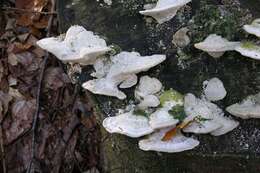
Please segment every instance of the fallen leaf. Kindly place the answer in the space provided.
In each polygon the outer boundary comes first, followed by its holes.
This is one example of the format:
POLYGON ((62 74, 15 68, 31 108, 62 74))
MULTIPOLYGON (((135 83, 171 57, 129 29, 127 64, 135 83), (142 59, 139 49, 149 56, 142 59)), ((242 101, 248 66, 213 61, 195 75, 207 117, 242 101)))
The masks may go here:
POLYGON ((9 86, 13 86, 17 85, 17 79, 12 77, 10 74, 8 77, 8 80, 9 86))
POLYGON ((93 113, 89 105, 87 104, 89 103, 85 103, 78 99, 79 100, 76 100, 74 108, 75 113, 77 114, 80 119, 81 123, 88 129, 90 129, 96 126, 95 116, 94 118, 93 113))
POLYGON ((8 63, 13 66, 16 66, 18 64, 16 55, 13 53, 9 53, 8 56, 8 63))
POLYGON ((57 90, 65 85, 65 84, 70 82, 69 78, 68 77, 63 71, 60 67, 51 67, 47 69, 46 68, 44 80, 44 84, 45 88, 56 90, 57 90))
POLYGON ((49 18, 48 16, 42 16, 38 21, 33 23, 33 26, 38 29, 42 29, 47 27, 48 26, 48 22, 49 18))
POLYGON ((1 60, 0 63, 0 80, 1 82, 4 75, 4 66, 1 60))
POLYGON ((26 51, 21 53, 16 54, 17 59, 18 63, 22 64, 23 66, 27 67, 32 64, 33 60, 35 57, 35 55, 30 52, 26 51))
MULTIPOLYGON (((47 5, 48 1, 49 0, 16 0, 15 3, 15 7, 20 9, 24 9, 30 11, 41 12, 46 5, 47 5)), ((22 26, 26 26, 33 25, 34 22, 40 19, 40 15, 39 13, 35 13, 27 12, 28 13, 23 13, 17 16, 17 24, 22 26)))
POLYGON ((190 121, 188 122, 183 122, 170 130, 166 132, 166 133, 161 140, 164 141, 168 141, 172 139, 177 133, 178 131, 186 127, 191 123, 194 121, 190 121))
POLYGON ((32 26, 29 27, 30 31, 29 32, 33 35, 39 38, 43 37, 42 36, 42 34, 40 30, 32 26))
POLYGON ((3 113, 6 114, 8 110, 8 107, 10 106, 8 106, 12 99, 12 97, 7 93, 2 92, 4 91, 0 91, 0 101, 2 102, 3 108, 3 113))
POLYGON ((21 100, 26 98, 17 90, 19 89, 15 89, 11 87, 9 87, 9 91, 8 94, 17 100, 21 100))
POLYGON ((30 44, 26 44, 25 42, 25 44, 18 42, 16 42, 11 44, 8 46, 7 52, 9 53, 13 53, 17 54, 15 53, 20 53, 27 50, 33 46, 30 44))
POLYGON ((31 136, 30 135, 23 137, 23 139, 22 139, 11 147, 6 151, 6 159, 8 164, 7 165, 8 172, 15 173, 19 173, 24 172, 27 166, 30 162, 31 158, 31 153, 30 155, 31 149, 31 136))
POLYGON ((25 42, 30 35, 30 33, 23 33, 25 34, 21 34, 17 36, 18 38, 21 42, 25 42))
POLYGON ((12 98, 8 93, 4 93, 3 91, 0 91, 0 121, 1 123, 3 119, 5 114, 7 113, 9 106, 10 101, 11 103, 12 98))
POLYGON ((164 141, 168 141, 172 139, 177 133, 178 129, 179 130, 178 126, 175 127, 168 131, 166 133, 161 140, 164 141))
POLYGON ((6 144, 10 143, 26 131, 30 129, 31 127, 32 122, 34 113, 35 111, 35 99, 27 101, 25 100, 19 100, 13 103, 12 108, 11 121, 7 125, 6 121, 4 121, 3 130, 4 128, 4 133, 6 138, 5 140, 6 144))
POLYGON ((13 18, 8 18, 7 20, 7 24, 6 25, 5 30, 13 30, 15 27, 15 23, 17 21, 13 18))

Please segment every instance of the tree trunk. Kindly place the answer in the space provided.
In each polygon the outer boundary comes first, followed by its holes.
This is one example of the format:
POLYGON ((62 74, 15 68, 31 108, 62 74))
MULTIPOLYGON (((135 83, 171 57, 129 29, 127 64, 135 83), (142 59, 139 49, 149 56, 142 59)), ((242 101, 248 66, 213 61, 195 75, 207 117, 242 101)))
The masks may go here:
MULTIPOLYGON (((143 55, 148 55, 156 53, 162 53, 167 55, 167 60, 161 65, 145 73, 159 78, 166 88, 173 88, 183 93, 190 92, 200 96, 203 81, 213 77, 219 77, 223 82, 228 92, 227 97, 222 101, 216 103, 223 108, 239 101, 247 95, 254 94, 259 91, 260 81, 258 75, 260 70, 258 62, 249 60, 234 52, 227 52, 224 56, 217 60, 200 51, 194 49, 193 44, 204 39, 209 34, 216 33, 234 41, 247 39, 247 35, 242 29, 243 25, 251 22, 253 18, 260 17, 259 9, 260 5, 260 0, 217 0, 194 0, 185 7, 179 10, 177 14, 171 21, 159 25, 153 20, 141 15, 137 12, 143 9, 143 5, 156 0, 112 0, 111 7, 101 1, 91 0, 81 0, 77 1, 68 0, 59 2, 59 12, 61 23, 61 28, 64 32, 69 26, 74 24, 83 25, 86 29, 91 30, 106 38, 108 44, 114 44, 126 51, 136 50, 143 55), (182 49, 178 49, 171 43, 173 34, 179 29, 188 25, 191 44, 182 49)), ((223 172, 260 172, 259 160, 260 149, 259 145, 260 139, 259 120, 239 120, 241 125, 230 133, 219 137, 214 137, 207 135, 198 135, 197 137, 200 141, 200 146, 190 151, 174 154, 141 151, 138 147, 138 139, 131 139, 121 135, 109 134, 102 128, 102 164, 103 172, 112 173, 139 173, 198 172, 203 173, 214 172, 218 173, 223 172)), ((105 116, 113 116, 117 108, 124 108, 128 103, 129 99, 133 98, 133 89, 125 90, 128 95, 128 100, 122 101, 112 98, 97 96, 95 100, 96 104, 100 106, 99 118, 101 123, 105 116)), ((85 73, 81 77, 82 81, 87 78, 85 73)))

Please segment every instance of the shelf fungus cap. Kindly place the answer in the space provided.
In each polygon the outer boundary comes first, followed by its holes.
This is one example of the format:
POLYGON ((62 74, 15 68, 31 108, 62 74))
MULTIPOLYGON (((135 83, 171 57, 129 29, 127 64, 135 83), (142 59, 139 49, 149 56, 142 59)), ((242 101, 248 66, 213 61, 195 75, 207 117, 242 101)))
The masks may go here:
POLYGON ((194 148, 199 145, 199 141, 190 137, 186 137, 179 132, 170 140, 166 141, 162 141, 162 139, 167 131, 171 129, 167 128, 166 128, 152 134, 147 138, 149 139, 140 140, 139 143, 139 147, 141 150, 148 151, 155 151, 162 152, 173 153, 180 152, 193 149, 194 148))
POLYGON ((110 96, 115 97, 122 100, 126 98, 126 96, 123 92, 118 89, 117 84, 116 82, 106 78, 103 78, 99 79, 95 79, 85 82, 82 86, 83 88, 88 90, 95 94, 102 95, 110 96))
POLYGON ((157 109, 155 112, 150 115, 149 120, 149 124, 150 124, 152 128, 156 129, 168 127, 171 126, 175 126, 178 122, 179 124, 179 120, 169 113, 170 110, 175 110, 175 107, 178 106, 183 106, 183 95, 178 92, 178 91, 171 89, 163 92, 160 96, 160 104, 162 107, 157 109))
POLYGON ((110 69, 107 75, 110 78, 115 78, 119 79, 123 77, 120 76, 130 75, 131 74, 136 74, 143 71, 146 71, 162 62, 166 59, 166 56, 164 55, 157 54, 149 56, 142 56, 137 52, 122 52, 110 58, 113 64, 110 69))
POLYGON ((202 50, 206 52, 210 55, 215 58, 217 58, 221 56, 226 52, 224 51, 230 51, 235 50, 236 47, 240 45, 240 42, 231 42, 224 38, 218 35, 214 34, 210 34, 203 42, 197 43, 194 46, 198 49, 202 50))
POLYGON ((204 134, 209 133, 221 127, 223 125, 214 119, 218 116, 222 116, 223 115, 223 111, 214 104, 209 102, 208 101, 197 98, 192 94, 190 94, 190 93, 185 96, 184 107, 185 112, 187 116, 184 120, 184 122, 191 122, 188 126, 183 129, 184 132, 188 132, 200 134, 204 134))
POLYGON ((110 51, 110 49, 107 45, 104 39, 101 38, 90 31, 87 31, 84 27, 75 25, 76 26, 71 26, 66 33, 65 38, 64 36, 45 38, 38 41, 37 40, 37 45, 44 49, 53 54, 59 59, 64 62, 77 63, 84 65, 94 64, 96 60, 99 56, 103 55, 109 51, 110 51))
POLYGON ((129 88, 137 84, 138 79, 137 75, 133 74, 129 74, 131 75, 127 75, 129 76, 125 78, 127 79, 123 81, 119 86, 121 88, 129 88))
POLYGON ((153 132, 153 129, 149 126, 148 119, 147 117, 133 114, 133 112, 130 112, 122 114, 112 117, 109 117, 104 119, 103 123, 103 127, 110 133, 117 133, 125 135, 133 138, 137 138, 151 133, 153 132))
POLYGON ((253 43, 247 42, 243 42, 245 43, 241 43, 240 46, 238 46, 234 49, 242 55, 253 59, 260 60, 260 46, 256 45, 253 43))
POLYGON ((204 81, 203 84, 204 93, 206 98, 211 101, 216 101, 221 100, 225 97, 227 93, 225 88, 224 87, 223 83, 220 79, 216 78, 213 78, 208 81, 204 81))
POLYGON ((174 17, 179 9, 186 4, 192 1, 190 0, 159 0, 154 8, 145 10, 144 11, 140 11, 140 15, 141 14, 145 15, 150 16, 157 20, 158 24, 159 22, 160 24, 170 20, 174 17))
POLYGON ((258 37, 260 37, 260 18, 257 18, 259 19, 255 19, 250 25, 244 25, 243 28, 245 31, 258 37))
POLYGON ((235 120, 234 120, 231 118, 224 116, 219 116, 214 119, 220 124, 221 124, 223 125, 219 128, 211 132, 210 134, 214 136, 218 136, 223 135, 231 131, 237 127, 239 126, 239 122, 235 120))
POLYGON ((135 96, 138 100, 139 99, 143 98, 148 95, 152 95, 158 93, 162 88, 162 84, 158 79, 154 78, 151 77, 146 75, 147 76, 142 76, 140 79, 139 83, 135 90, 135 96))
POLYGON ((146 71, 162 62, 166 59, 166 55, 139 56, 141 55, 140 54, 136 52, 121 52, 121 53, 115 56, 111 57, 111 62, 112 64, 109 69, 106 75, 102 78, 92 80, 85 82, 82 86, 93 93, 103 95, 112 96, 116 97, 120 99, 125 99, 126 95, 118 89, 118 84, 122 88, 126 88, 130 87, 135 84, 137 82, 135 74, 140 73, 138 72, 146 71))
POLYGON ((237 103, 230 106, 226 108, 226 111, 233 115, 237 117, 239 117, 243 119, 256 118, 260 118, 260 93, 257 93, 259 94, 249 96, 240 103, 237 103))
POLYGON ((179 120, 174 118, 173 116, 169 114, 168 109, 164 108, 160 108, 155 111, 155 112, 151 114, 149 118, 149 122, 150 126, 154 129, 158 129, 167 127, 174 126, 178 123, 179 123, 179 120))
POLYGON ((160 102, 157 96, 153 95, 148 95, 144 97, 143 98, 138 105, 137 105, 139 109, 144 110, 148 108, 149 107, 156 107, 160 105, 160 102))
POLYGON ((145 110, 143 109, 147 109, 149 107, 157 107, 160 103, 160 102, 158 98, 155 94, 162 90, 162 86, 161 82, 158 79, 150 77, 151 76, 142 76, 138 85, 135 90, 135 98, 141 102, 138 105, 139 108, 145 110))

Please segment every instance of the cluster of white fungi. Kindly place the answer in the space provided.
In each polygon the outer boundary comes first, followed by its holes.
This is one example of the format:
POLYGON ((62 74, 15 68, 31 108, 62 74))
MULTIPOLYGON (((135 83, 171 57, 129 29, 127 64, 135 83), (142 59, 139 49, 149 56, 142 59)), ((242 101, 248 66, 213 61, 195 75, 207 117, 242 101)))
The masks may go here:
MULTIPOLYGON (((136 85, 134 93, 136 100, 138 104, 129 106, 116 116, 105 118, 103 122, 103 126, 108 132, 122 134, 134 138, 139 138, 148 135, 149 136, 139 141, 139 148, 146 151, 150 150, 170 153, 193 149, 200 144, 194 136, 188 137, 183 133, 202 134, 209 134, 215 136, 219 136, 227 133, 236 128, 240 124, 236 120, 224 115, 224 111, 213 102, 221 100, 225 97, 227 93, 221 80, 217 78, 213 78, 203 82, 202 87, 202 93, 199 98, 190 93, 184 95, 173 89, 165 90, 161 83, 158 79, 148 76, 141 76, 139 80, 136 74, 147 70, 161 63, 166 59, 166 55, 160 55, 142 56, 136 52, 121 52, 115 55, 108 55, 112 48, 106 44, 105 40, 80 26, 73 26, 68 29, 67 33, 56 38, 52 37, 43 39, 37 42, 40 47, 50 52, 63 62, 71 64, 88 65, 93 65, 95 71, 90 75, 96 79, 87 81, 81 86, 95 94, 117 97, 122 100, 128 96, 118 88, 129 88, 136 85)), ((260 59, 260 48, 252 43, 235 42, 231 42, 215 34, 211 34, 203 42, 193 45, 198 49, 205 51, 214 58, 219 57, 223 55, 225 51, 236 51, 245 56, 255 59, 260 59)), ((159 24, 168 21, 176 15, 178 9, 192 0, 159 0, 153 8, 140 11, 141 14, 150 16, 156 19, 159 24)), ((241 102, 227 107, 226 111, 233 115, 244 119, 251 118, 260 118, 260 94, 250 96, 241 102)), ((260 38, 260 19, 256 19, 251 25, 245 25, 243 30, 260 38)), ((184 33, 187 44, 189 44, 189 39, 184 33)), ((188 32, 184 28, 183 33, 188 32)))

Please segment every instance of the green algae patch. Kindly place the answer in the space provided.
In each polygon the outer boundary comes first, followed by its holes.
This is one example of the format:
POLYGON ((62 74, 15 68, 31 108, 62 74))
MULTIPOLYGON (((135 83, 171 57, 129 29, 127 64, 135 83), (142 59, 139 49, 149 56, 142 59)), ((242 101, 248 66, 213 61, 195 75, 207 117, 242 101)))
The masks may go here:
POLYGON ((240 33, 244 33, 242 31, 242 27, 248 20, 249 16, 248 16, 246 11, 245 10, 241 10, 238 6, 229 4, 220 6, 214 5, 210 5, 206 3, 202 3, 201 8, 197 11, 195 16, 193 18, 193 22, 191 26, 193 33, 192 32, 194 42, 199 42, 203 40, 204 38, 210 34, 214 33, 220 35, 229 40, 232 40, 238 37, 240 33))
POLYGON ((170 115, 174 117, 174 119, 178 119, 181 123, 186 117, 186 115, 184 110, 184 106, 176 105, 176 106, 172 108, 172 109, 168 111, 170 115))
POLYGON ((137 109, 136 108, 133 112, 134 115, 136 115, 148 117, 149 115, 145 110, 137 109))
POLYGON ((260 51, 260 47, 251 42, 243 42, 242 44, 241 42, 241 47, 245 49, 251 50, 260 51))
POLYGON ((163 105, 167 102, 174 102, 183 103, 183 95, 177 91, 172 89, 165 91, 160 95, 160 104, 163 105))

